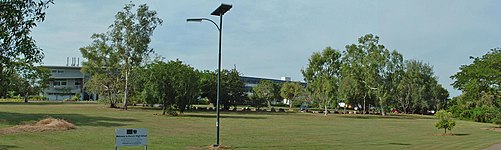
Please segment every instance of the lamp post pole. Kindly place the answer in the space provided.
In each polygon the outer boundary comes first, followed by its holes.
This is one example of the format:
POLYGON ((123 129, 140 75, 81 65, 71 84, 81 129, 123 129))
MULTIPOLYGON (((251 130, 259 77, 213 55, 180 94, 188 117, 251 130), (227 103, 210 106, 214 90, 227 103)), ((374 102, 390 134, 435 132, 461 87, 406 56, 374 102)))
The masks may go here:
POLYGON ((218 58, 218 62, 217 85, 217 89, 216 108, 216 144, 213 145, 213 147, 219 147, 220 145, 219 133, 220 125, 220 91, 221 83, 220 85, 221 77, 221 57, 222 37, 222 29, 223 23, 222 25, 223 16, 228 10, 232 8, 232 5, 225 4, 221 4, 215 11, 210 14, 214 16, 219 16, 220 19, 219 26, 213 20, 206 18, 201 18, 187 19, 188 22, 200 22, 204 20, 212 22, 215 25, 219 32, 219 37, 218 58))

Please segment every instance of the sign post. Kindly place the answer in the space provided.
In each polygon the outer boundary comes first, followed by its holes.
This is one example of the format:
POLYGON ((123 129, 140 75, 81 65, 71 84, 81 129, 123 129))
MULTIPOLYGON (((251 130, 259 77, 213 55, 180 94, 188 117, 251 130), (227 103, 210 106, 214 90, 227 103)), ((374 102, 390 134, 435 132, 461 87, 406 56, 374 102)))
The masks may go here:
POLYGON ((117 128, 116 131, 116 139, 115 150, 118 150, 118 146, 144 146, 145 150, 147 150, 147 129, 145 128, 132 128, 128 129, 124 128, 117 128))

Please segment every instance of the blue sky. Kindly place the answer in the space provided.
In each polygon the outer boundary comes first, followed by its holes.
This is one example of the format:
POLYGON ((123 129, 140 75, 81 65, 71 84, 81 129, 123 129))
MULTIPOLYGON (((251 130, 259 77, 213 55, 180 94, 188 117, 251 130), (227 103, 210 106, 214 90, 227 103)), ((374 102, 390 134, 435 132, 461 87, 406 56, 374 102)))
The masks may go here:
MULTIPOLYGON (((156 52, 167 60, 178 59, 198 69, 216 70, 217 66, 218 31, 210 22, 194 23, 187 23, 185 19, 195 17, 207 17, 216 21, 220 18, 210 16, 210 13, 222 3, 232 4, 233 8, 224 16, 223 31, 223 68, 237 68, 243 75, 274 78, 289 76, 294 80, 303 80, 300 70, 306 66, 310 55, 328 46, 342 51, 346 45, 356 43, 358 38, 368 33, 378 35, 381 43, 391 50, 395 49, 404 55, 405 59, 423 60, 433 66, 440 83, 448 89, 452 96, 460 95, 460 91, 454 90, 450 85, 453 81, 448 77, 458 71, 460 66, 471 63, 469 56, 481 56, 493 48, 501 46, 501 15, 499 11, 501 1, 487 0, 466 1, 462 0, 377 0, 317 0, 313 1, 297 0, 236 1, 158 0, 137 1, 133 3, 140 4, 147 3, 151 10, 157 11, 160 18, 164 20, 164 24, 156 29, 150 45, 156 52)), ((129 0, 104 1, 100 0, 57 0, 47 11, 46 20, 33 30, 33 36, 45 53, 44 65, 66 65, 66 57, 82 57, 78 49, 91 43, 90 36, 94 33, 104 33, 114 20, 114 16, 129 0)))

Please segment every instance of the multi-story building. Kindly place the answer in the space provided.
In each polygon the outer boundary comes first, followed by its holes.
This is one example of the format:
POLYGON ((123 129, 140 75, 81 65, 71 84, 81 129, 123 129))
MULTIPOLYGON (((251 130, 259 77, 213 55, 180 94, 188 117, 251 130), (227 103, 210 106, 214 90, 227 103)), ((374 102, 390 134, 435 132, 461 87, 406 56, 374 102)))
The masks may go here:
MULTIPOLYGON (((87 93, 84 89, 85 82, 90 79, 90 75, 82 73, 80 68, 78 64, 67 64, 67 66, 42 66, 49 69, 50 69, 51 73, 49 85, 44 91, 44 95, 50 100, 64 100, 71 99, 75 96, 79 94, 80 100, 98 100, 98 94, 91 94, 87 93)), ((246 92, 251 93, 253 87, 257 86, 262 80, 268 80, 274 83, 282 83, 291 81, 290 77, 282 77, 280 80, 276 79, 263 78, 255 77, 241 76, 240 79, 245 85, 246 92)), ((307 84, 299 82, 304 86, 307 84)), ((285 100, 284 103, 288 103, 285 100)))
MULTIPOLYGON (((283 77, 279 80, 280 79, 276 79, 264 78, 256 77, 240 76, 240 80, 245 84, 245 89, 248 94, 252 93, 252 88, 258 85, 262 80, 266 80, 270 81, 274 83, 281 84, 285 82, 297 82, 304 86, 306 86, 306 83, 302 82, 295 81, 291 81, 291 78, 289 77, 283 77)), ((286 99, 284 99, 280 101, 285 104, 289 104, 290 101, 286 99)), ((272 102, 275 103, 277 102, 272 102)))
POLYGON ((44 95, 50 100, 65 100, 70 99, 79 94, 80 100, 97 99, 96 95, 91 95, 87 94, 84 90, 84 86, 85 82, 90 78, 90 75, 82 73, 80 67, 74 65, 72 66, 42 66, 51 70, 51 74, 48 88, 44 89, 44 95))

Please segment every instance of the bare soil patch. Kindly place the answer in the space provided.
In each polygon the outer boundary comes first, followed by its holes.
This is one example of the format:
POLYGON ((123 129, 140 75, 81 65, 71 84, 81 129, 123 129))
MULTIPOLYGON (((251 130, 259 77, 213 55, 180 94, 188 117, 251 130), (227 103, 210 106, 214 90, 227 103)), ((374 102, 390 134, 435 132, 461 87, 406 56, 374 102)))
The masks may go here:
POLYGON ((0 134, 11 134, 15 133, 32 132, 36 132, 57 131, 63 131, 72 129, 76 129, 75 125, 62 119, 48 118, 39 121, 34 124, 22 125, 18 125, 11 127, 0 129, 0 134))
POLYGON ((501 132, 501 126, 499 127, 485 128, 481 128, 481 129, 494 131, 501 132))

